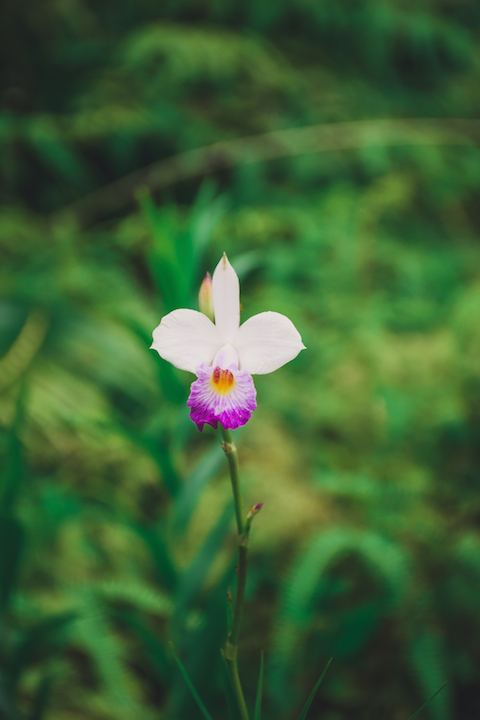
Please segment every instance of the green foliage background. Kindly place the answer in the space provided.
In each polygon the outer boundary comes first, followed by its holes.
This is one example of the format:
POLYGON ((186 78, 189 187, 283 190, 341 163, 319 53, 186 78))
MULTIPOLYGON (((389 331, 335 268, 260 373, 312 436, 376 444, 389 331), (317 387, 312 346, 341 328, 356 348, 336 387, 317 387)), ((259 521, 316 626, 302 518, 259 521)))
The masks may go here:
POLYGON ((265 503, 254 525, 240 666, 248 700, 253 705, 262 649, 266 652, 264 718, 293 719, 330 656, 335 659, 308 716, 325 720, 407 719, 446 679, 449 685, 426 710, 432 720, 479 717, 480 649, 480 301, 479 4, 474 0, 351 0, 245 0, 121 0, 115 3, 80 0, 8 1, 0 27, 2 64, 0 262, 0 450, 2 466, 0 522, 0 716, 10 720, 114 720, 200 718, 170 651, 172 644, 215 720, 226 717, 219 650, 226 632, 226 592, 234 577, 233 515, 224 460, 215 431, 196 432, 185 407, 190 379, 147 350, 161 315, 177 307, 195 307, 198 285, 225 249, 241 278, 243 317, 268 309, 286 313, 299 328, 308 350, 275 374, 256 378, 259 408, 238 437, 246 503, 265 503))

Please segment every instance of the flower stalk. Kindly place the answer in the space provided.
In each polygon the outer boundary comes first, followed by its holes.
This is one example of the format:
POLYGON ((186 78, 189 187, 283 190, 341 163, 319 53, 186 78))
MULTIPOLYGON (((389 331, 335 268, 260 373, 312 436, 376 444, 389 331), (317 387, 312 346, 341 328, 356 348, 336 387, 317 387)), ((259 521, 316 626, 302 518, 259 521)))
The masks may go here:
POLYGON ((247 570, 249 535, 251 523, 254 516, 262 508, 260 503, 252 507, 248 515, 244 517, 242 494, 240 484, 237 449, 232 439, 230 430, 221 426, 221 430, 223 439, 222 444, 229 466, 235 509, 237 528, 238 556, 237 579, 237 585, 234 604, 232 625, 225 645, 225 656, 229 669, 238 706, 242 720, 249 720, 249 717, 238 672, 237 658, 238 644, 240 634, 243 611, 247 570))

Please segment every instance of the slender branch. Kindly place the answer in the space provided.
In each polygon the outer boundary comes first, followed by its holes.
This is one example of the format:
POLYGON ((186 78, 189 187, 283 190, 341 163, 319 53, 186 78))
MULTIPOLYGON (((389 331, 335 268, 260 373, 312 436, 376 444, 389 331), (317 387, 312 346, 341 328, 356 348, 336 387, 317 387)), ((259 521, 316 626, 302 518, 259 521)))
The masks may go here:
POLYGON ((192 149, 153 163, 100 188, 60 210, 54 215, 61 216, 65 213, 74 212, 80 225, 87 226, 96 220, 133 202, 137 192, 144 187, 152 191, 160 190, 185 180, 227 168, 284 157, 330 151, 360 148, 414 145, 461 145, 478 144, 480 136, 480 121, 476 119, 446 118, 408 118, 404 119, 378 119, 328 123, 273 131, 253 136, 220 141, 210 145, 192 149))
POLYGON ((239 558, 237 572, 237 586, 235 598, 232 626, 225 646, 225 656, 230 672, 233 686, 242 720, 249 720, 249 717, 238 672, 237 657, 237 651, 243 612, 247 568, 248 534, 250 524, 244 516, 242 496, 239 476, 238 457, 237 450, 229 430, 222 427, 221 430, 223 439, 222 446, 226 454, 229 466, 234 500, 237 526, 239 558))

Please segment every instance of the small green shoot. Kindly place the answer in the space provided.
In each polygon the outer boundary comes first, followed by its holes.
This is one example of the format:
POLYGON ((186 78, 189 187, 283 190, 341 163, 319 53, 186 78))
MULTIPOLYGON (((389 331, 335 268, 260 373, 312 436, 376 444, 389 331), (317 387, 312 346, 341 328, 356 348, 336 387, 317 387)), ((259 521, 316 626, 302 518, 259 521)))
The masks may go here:
POLYGON ((436 695, 440 693, 442 689, 446 686, 447 682, 446 680, 442 685, 425 703, 411 716, 410 720, 414 720, 414 719, 426 706, 430 704, 432 700, 436 697, 436 695))
POLYGON ((256 697, 254 713, 254 720, 261 720, 261 710, 262 694, 263 686, 264 664, 264 655, 262 650, 261 657, 260 668, 258 682, 256 697))
POLYGON ((305 720, 309 709, 311 704, 320 685, 325 676, 328 669, 333 659, 334 658, 330 658, 324 670, 311 692, 305 704, 299 717, 299 720, 305 720))
POLYGON ((172 643, 170 643, 171 648, 173 656, 189 689, 197 705, 205 719, 206 720, 212 720, 211 716, 208 712, 206 708, 195 689, 183 665, 180 660, 176 654, 172 643))

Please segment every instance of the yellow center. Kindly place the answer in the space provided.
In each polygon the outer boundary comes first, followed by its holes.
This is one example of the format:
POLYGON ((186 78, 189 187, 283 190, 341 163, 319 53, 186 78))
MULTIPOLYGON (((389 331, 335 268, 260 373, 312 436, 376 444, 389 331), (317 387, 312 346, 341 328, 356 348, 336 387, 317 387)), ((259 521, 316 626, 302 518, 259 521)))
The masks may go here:
POLYGON ((225 395, 232 390, 235 382, 234 376, 230 370, 226 369, 221 369, 218 365, 214 370, 211 377, 211 384, 213 388, 217 393, 225 395))

